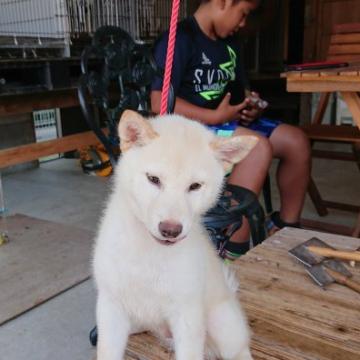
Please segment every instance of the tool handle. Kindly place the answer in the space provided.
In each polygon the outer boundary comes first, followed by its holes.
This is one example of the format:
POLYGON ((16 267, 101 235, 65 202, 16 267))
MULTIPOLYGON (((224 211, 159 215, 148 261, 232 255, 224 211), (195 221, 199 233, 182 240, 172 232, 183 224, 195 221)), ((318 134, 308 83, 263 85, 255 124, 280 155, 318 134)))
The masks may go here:
POLYGON ((360 283, 357 282, 329 268, 326 268, 326 270, 330 276, 332 276, 337 283, 344 285, 354 290, 359 293, 360 293, 360 283))
POLYGON ((326 248, 323 247, 311 246, 306 247, 312 252, 318 255, 322 255, 322 256, 335 258, 345 260, 349 260, 360 261, 360 251, 343 251, 326 248))

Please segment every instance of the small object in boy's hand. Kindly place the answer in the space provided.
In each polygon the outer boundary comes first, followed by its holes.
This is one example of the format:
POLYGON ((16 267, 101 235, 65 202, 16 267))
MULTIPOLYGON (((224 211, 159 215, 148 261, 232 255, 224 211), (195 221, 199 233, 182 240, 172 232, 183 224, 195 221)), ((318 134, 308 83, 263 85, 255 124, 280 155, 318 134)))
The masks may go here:
POLYGON ((268 102, 258 97, 254 96, 248 96, 247 99, 249 99, 251 105, 256 107, 257 108, 262 110, 267 108, 269 104, 268 103, 268 102))

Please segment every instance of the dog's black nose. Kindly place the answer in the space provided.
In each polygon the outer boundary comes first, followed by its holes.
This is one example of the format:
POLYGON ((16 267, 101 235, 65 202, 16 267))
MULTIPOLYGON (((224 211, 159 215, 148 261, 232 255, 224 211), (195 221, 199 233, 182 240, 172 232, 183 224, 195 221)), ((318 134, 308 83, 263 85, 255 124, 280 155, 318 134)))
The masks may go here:
POLYGON ((166 238, 175 238, 181 233, 183 228, 182 224, 176 222, 170 221, 164 221, 159 223, 159 230, 162 236, 163 236, 166 238))

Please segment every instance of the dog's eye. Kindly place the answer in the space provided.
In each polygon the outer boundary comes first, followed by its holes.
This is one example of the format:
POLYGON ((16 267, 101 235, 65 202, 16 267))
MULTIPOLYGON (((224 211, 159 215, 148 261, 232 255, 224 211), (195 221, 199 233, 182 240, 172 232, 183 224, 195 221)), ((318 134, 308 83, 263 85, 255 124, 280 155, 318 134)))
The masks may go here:
POLYGON ((148 174, 146 174, 148 181, 153 184, 157 186, 160 186, 161 184, 159 177, 148 174))
POLYGON ((189 187, 189 191, 195 191, 201 188, 202 184, 195 182, 196 183, 192 183, 189 187))

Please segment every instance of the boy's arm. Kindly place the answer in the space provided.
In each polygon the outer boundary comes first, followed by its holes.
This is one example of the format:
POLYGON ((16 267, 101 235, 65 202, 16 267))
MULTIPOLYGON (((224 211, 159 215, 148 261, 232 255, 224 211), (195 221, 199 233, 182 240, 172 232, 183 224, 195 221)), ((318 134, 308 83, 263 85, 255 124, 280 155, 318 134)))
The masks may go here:
MULTIPOLYGON (((216 115, 215 110, 203 108, 195 105, 181 98, 176 97, 175 106, 174 112, 184 116, 191 119, 197 120, 205 124, 210 125, 214 125, 218 123, 218 120, 216 120, 216 115)), ((160 113, 161 91, 151 91, 151 108, 154 113, 160 113)))
MULTIPOLYGON (((237 105, 230 105, 230 96, 228 93, 216 109, 209 109, 197 106, 181 98, 176 97, 174 112, 191 119, 200 121, 202 123, 208 125, 215 125, 225 123, 232 120, 240 119, 240 112, 249 104, 245 101, 237 105)), ((160 113, 161 91, 152 90, 151 95, 151 106, 154 113, 160 113)))

